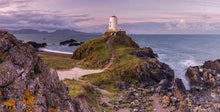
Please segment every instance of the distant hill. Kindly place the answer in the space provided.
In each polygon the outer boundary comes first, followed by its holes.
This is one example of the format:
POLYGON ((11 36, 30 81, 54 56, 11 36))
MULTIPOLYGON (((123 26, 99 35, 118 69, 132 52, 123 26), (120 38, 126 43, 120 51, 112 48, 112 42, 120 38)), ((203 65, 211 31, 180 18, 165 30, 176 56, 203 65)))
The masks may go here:
POLYGON ((62 30, 57 30, 53 32, 50 33, 58 34, 62 33, 69 34, 80 34, 85 32, 76 31, 74 30, 64 29, 62 30))
MULTIPOLYGON (((65 29, 59 30, 53 31, 55 32, 42 31, 31 29, 23 29, 19 30, 10 30, 9 32, 13 34, 89 34, 91 33, 87 33, 73 30, 65 29)), ((93 32, 92 34, 94 34, 93 32)))
POLYGON ((40 31, 32 29, 22 29, 20 30, 10 30, 9 32, 13 34, 46 34, 49 32, 45 31, 40 31))

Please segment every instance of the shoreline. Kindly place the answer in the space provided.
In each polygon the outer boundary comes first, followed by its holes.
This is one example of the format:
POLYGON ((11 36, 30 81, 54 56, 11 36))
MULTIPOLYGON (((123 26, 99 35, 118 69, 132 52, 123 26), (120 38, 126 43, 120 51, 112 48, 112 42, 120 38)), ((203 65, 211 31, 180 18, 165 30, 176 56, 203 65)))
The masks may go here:
POLYGON ((39 55, 47 56, 56 57, 67 58, 71 58, 72 56, 72 54, 59 53, 55 52, 43 51, 41 50, 37 52, 38 55, 41 56, 39 55))

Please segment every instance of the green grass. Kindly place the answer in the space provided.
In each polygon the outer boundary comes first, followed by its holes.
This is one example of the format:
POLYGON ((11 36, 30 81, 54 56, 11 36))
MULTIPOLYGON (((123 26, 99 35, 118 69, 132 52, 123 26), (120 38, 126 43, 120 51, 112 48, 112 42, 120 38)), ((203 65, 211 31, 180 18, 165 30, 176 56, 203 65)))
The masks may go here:
POLYGON ((0 63, 4 62, 4 60, 1 56, 0 59, 0 63))
POLYGON ((45 65, 49 68, 52 68, 58 70, 63 70, 70 69, 74 68, 75 64, 75 61, 72 59, 66 58, 56 57, 52 57, 41 55, 40 56, 44 61, 45 65))
POLYGON ((85 95, 89 101, 89 105, 92 107, 96 107, 94 108, 98 109, 99 99, 97 98, 98 96, 99 95, 95 93, 91 85, 89 83, 73 80, 75 79, 70 80, 72 79, 66 79, 61 81, 69 87, 69 95, 70 95, 72 99, 74 99, 79 95, 85 95))
POLYGON ((87 75, 82 77, 84 78, 84 79, 89 81, 93 84, 98 86, 103 89, 105 89, 111 92, 115 92, 116 90, 114 87, 114 86, 117 82, 124 81, 134 82, 136 80, 130 77, 135 74, 135 72, 136 68, 140 62, 141 61, 137 58, 129 54, 134 48, 118 44, 113 44, 113 47, 115 55, 115 59, 111 67, 111 68, 108 69, 101 73, 87 75))
POLYGON ((111 59, 111 54, 109 53, 107 48, 105 42, 106 37, 103 36, 103 37, 96 38, 88 41, 80 46, 80 47, 76 49, 73 55, 73 58, 76 59, 81 60, 76 64, 80 65, 81 68, 94 69, 104 68, 109 62, 110 57, 111 59))
POLYGON ((4 57, 0 52, 0 63, 4 62, 4 57))
POLYGON ((37 74, 41 73, 41 72, 40 68, 38 64, 37 63, 34 67, 34 73, 37 74))
POLYGON ((77 64, 81 65, 82 68, 88 68, 92 69, 103 68, 109 63, 110 54, 107 50, 105 44, 106 43, 101 43, 94 46, 94 52, 86 58, 78 62, 80 63, 77 64))

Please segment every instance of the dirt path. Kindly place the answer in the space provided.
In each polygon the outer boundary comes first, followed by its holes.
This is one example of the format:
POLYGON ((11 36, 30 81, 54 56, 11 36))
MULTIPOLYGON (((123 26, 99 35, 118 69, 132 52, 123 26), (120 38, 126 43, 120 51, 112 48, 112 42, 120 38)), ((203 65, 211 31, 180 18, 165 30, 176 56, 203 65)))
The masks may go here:
POLYGON ((170 110, 166 108, 166 109, 162 107, 159 103, 160 98, 158 94, 155 94, 149 98, 153 99, 152 106, 153 111, 156 112, 170 112, 170 110))
POLYGON ((94 70, 84 69, 76 67, 70 70, 58 70, 57 72, 60 79, 60 80, 67 79, 72 79, 79 80, 79 78, 85 75, 97 73, 100 73, 104 71, 109 68, 112 64, 114 60, 114 56, 113 49, 110 43, 111 39, 111 37, 108 37, 108 40, 106 42, 106 46, 108 50, 111 54, 111 58, 109 63, 106 67, 102 69, 94 70))
MULTIPOLYGON (((114 54, 113 49, 110 43, 111 39, 111 37, 108 37, 108 40, 106 42, 106 46, 108 50, 109 53, 111 53, 111 58, 109 63, 105 68, 96 70, 83 69, 76 67, 70 70, 58 70, 57 72, 60 79, 60 80, 67 79, 73 79, 81 81, 84 81, 79 78, 85 75, 96 73, 100 73, 104 71, 109 68, 112 64, 114 60, 114 54)), ((102 94, 108 94, 111 93, 106 90, 100 88, 94 85, 92 85, 95 90, 100 92, 102 94)), ((100 98, 102 104, 104 102, 109 105, 111 104, 107 103, 111 100, 107 97, 101 96, 100 98)))

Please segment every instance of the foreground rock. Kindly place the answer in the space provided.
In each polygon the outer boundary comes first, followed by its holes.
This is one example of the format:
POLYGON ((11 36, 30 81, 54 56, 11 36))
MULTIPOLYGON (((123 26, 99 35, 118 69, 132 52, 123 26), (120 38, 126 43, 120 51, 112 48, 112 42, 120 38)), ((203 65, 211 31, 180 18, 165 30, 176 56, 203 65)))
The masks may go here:
POLYGON ((0 56, 1 60, 0 65, 0 112, 10 111, 14 111, 18 112, 29 111, 44 112, 48 111, 67 112, 89 112, 93 111, 88 105, 85 97, 81 96, 78 97, 73 101, 68 94, 68 87, 64 84, 60 82, 57 73, 52 69, 48 70, 41 59, 37 55, 34 48, 30 45, 17 40, 14 36, 5 32, 0 31, 0 56))

